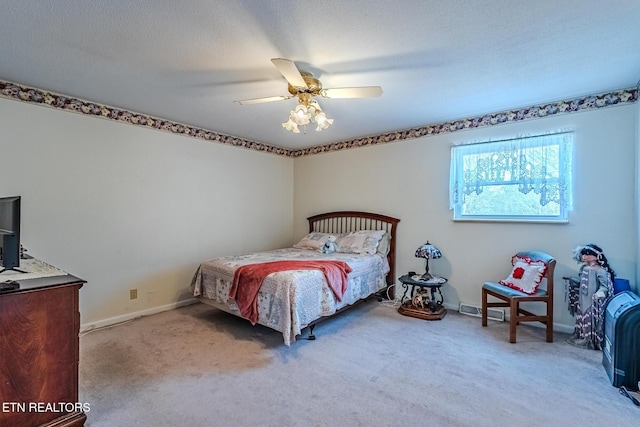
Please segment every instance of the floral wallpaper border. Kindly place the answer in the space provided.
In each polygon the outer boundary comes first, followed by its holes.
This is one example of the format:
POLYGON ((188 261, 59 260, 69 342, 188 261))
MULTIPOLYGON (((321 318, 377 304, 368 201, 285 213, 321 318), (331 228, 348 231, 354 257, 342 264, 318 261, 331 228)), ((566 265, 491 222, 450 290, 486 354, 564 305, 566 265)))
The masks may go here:
POLYGON ((310 155, 325 152, 329 152, 358 147, 367 146, 448 133, 476 128, 547 117, 563 113, 570 113, 607 107, 628 103, 635 103, 638 99, 638 87, 598 95, 594 95, 507 111, 442 123, 366 137, 298 150, 293 153, 294 156, 310 155))
POLYGON ((638 87, 619 90, 607 93, 560 101, 453 121, 370 136, 297 150, 292 150, 195 127, 74 98, 56 94, 0 80, 0 97, 38 104, 42 104, 55 108, 117 121, 230 145, 290 157, 297 157, 354 148, 381 144, 477 128, 546 117, 565 113, 571 113, 631 103, 638 101, 638 87))

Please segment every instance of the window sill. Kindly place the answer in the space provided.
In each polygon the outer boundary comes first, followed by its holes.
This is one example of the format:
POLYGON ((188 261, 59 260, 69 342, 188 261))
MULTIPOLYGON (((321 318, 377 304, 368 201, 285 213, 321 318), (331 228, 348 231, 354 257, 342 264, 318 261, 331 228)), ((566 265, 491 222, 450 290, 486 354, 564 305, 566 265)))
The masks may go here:
POLYGON ((510 223, 520 223, 543 224, 568 224, 570 220, 560 220, 542 219, 538 220, 534 219, 527 219, 487 218, 488 219, 480 218, 467 218, 457 219, 455 218, 451 221, 458 222, 487 222, 510 223))

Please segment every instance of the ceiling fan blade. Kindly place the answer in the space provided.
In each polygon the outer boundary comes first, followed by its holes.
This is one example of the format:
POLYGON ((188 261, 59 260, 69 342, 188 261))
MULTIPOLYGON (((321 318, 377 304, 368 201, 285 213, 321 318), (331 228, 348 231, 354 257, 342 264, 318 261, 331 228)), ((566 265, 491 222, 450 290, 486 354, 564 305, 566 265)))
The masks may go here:
POLYGON ((271 60, 272 62, 292 87, 306 89, 307 85, 302 76, 300 72, 294 62, 290 60, 282 58, 275 58, 271 60))
POLYGON ((326 98, 354 98, 377 97, 381 96, 382 92, 382 88, 379 86, 364 86, 362 87, 354 87, 334 88, 324 89, 321 91, 321 95, 326 98))
POLYGON ((256 98, 252 99, 240 100, 233 101, 241 105, 245 105, 270 102, 290 99, 292 97, 290 96, 275 96, 271 97, 256 98))

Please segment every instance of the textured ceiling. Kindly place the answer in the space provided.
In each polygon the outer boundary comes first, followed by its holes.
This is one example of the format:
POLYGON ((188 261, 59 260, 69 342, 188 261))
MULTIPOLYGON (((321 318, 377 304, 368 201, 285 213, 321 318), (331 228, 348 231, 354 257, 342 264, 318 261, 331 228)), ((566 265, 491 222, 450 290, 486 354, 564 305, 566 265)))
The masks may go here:
POLYGON ((298 149, 569 98, 634 87, 640 78, 640 0, 563 0, 552 1, 486 0, 315 0, 157 1, 125 0, 98 1, 60 0, 49 2, 34 0, 0 0, 0 79, 284 148, 298 149), (294 60, 300 69, 311 71, 327 87, 381 85, 385 93, 379 98, 353 99, 318 99, 323 109, 335 122, 331 128, 318 133, 310 126, 305 134, 292 134, 281 127, 297 100, 240 106, 234 100, 287 94, 286 81, 269 60, 278 57, 294 60))

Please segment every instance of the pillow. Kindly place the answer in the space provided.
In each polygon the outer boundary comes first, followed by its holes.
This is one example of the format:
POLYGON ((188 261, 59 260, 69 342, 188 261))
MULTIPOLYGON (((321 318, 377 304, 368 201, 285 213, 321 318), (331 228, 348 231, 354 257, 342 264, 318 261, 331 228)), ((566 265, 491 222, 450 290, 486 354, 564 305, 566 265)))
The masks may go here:
POLYGON ((390 249, 390 245, 391 235, 387 232, 385 232, 379 242, 377 249, 377 253, 379 253, 385 256, 389 254, 390 249))
POLYGON ((330 236, 336 236, 335 234, 316 232, 311 232, 304 237, 297 243, 293 245, 294 248, 303 249, 318 250, 322 250, 324 244, 328 241, 330 236))
POLYGON ((536 293, 546 270, 546 264, 541 261, 534 261, 528 258, 521 258, 513 256, 512 260, 513 268, 508 277, 504 280, 499 281, 500 284, 504 285, 530 295, 536 293))
POLYGON ((361 230, 348 233, 348 234, 337 236, 336 242, 338 247, 338 252, 374 255, 378 249, 379 244, 383 236, 386 232, 383 230, 361 230))

